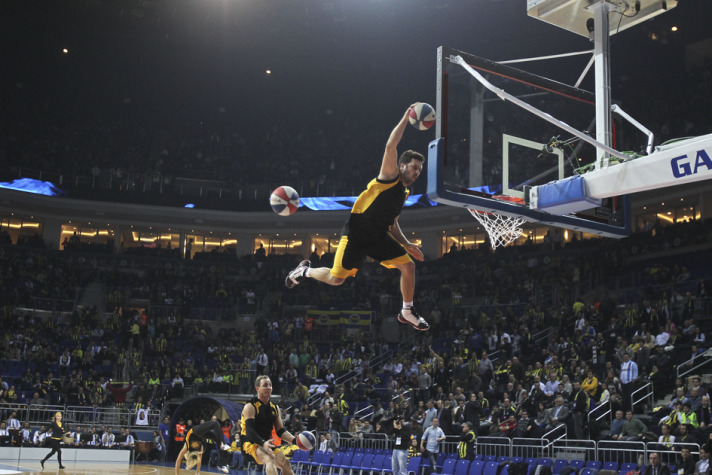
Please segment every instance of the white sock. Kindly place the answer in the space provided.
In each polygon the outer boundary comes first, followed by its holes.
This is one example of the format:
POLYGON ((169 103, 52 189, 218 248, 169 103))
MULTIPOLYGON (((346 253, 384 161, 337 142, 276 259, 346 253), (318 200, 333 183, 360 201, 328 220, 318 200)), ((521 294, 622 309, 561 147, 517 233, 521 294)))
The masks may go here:
POLYGON ((413 305, 413 301, 407 302, 403 301, 403 309, 406 310, 410 310, 410 309, 413 305))
POLYGON ((310 277, 310 272, 311 268, 307 268, 304 273, 305 278, 306 277, 310 277))

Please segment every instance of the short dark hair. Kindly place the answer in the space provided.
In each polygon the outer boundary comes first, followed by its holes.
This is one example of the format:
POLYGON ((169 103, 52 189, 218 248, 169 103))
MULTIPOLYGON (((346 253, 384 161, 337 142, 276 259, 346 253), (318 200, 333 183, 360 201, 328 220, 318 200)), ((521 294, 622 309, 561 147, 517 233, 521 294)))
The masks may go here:
POLYGON ((402 164, 409 164, 413 159, 420 161, 421 163, 425 161, 425 157, 421 154, 412 150, 408 150, 403 152, 399 158, 398 163, 399 167, 402 164))

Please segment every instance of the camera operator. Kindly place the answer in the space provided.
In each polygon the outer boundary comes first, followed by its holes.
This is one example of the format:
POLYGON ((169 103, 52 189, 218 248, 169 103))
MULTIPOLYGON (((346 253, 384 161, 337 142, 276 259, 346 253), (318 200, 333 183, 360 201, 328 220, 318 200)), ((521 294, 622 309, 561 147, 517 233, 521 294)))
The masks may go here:
POLYGON ((407 424, 405 424, 401 418, 394 418, 392 422, 394 441, 394 449, 392 455, 392 469, 393 475, 407 475, 408 451, 411 443, 412 437, 410 429, 407 424))

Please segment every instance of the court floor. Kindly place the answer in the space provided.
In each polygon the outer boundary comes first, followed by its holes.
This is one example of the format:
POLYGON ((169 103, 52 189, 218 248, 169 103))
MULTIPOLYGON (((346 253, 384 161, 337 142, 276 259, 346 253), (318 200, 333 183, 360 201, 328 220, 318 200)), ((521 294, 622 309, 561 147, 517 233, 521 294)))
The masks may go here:
MULTIPOLYGON (((39 462, 24 462, 20 464, 15 463, 9 464, 5 462, 0 462, 0 475, 35 474, 42 473, 46 474, 77 475, 174 475, 175 471, 173 466, 147 464, 102 463, 90 462, 65 463, 65 470, 59 470, 56 460, 46 461, 44 471, 39 462)), ((214 467, 207 467, 203 466, 200 473, 221 473, 214 467)), ((188 470, 182 469, 178 472, 182 475, 195 474, 195 468, 188 470)), ((238 474, 245 475, 246 471, 231 470, 232 475, 238 474)))

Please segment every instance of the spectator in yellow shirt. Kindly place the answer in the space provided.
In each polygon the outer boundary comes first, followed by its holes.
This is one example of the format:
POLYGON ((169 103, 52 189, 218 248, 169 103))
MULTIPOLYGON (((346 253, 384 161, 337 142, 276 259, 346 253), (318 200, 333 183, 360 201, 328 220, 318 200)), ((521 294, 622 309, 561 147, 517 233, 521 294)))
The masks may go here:
POLYGON ((594 376, 593 372, 590 368, 587 373, 587 377, 581 383, 581 388, 585 390, 588 395, 593 398, 598 390, 598 379, 594 376))

